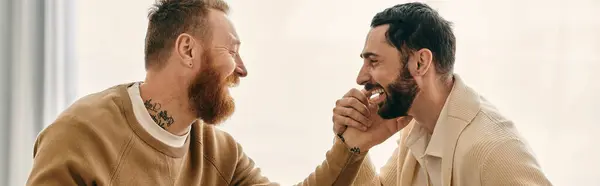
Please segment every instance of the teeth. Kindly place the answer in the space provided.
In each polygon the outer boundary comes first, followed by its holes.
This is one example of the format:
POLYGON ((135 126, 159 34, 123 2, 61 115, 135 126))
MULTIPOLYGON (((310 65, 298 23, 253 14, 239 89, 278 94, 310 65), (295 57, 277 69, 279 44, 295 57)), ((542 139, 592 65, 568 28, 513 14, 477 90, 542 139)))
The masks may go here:
POLYGON ((372 92, 375 94, 380 94, 384 92, 383 89, 377 89, 372 92))
POLYGON ((383 94, 384 90, 383 92, 383 89, 375 89, 377 90, 373 90, 372 93, 371 97, 370 97, 371 99, 376 97, 382 94, 383 94))
POLYGON ((380 94, 375 94, 371 95, 369 99, 372 99, 378 96, 380 94))

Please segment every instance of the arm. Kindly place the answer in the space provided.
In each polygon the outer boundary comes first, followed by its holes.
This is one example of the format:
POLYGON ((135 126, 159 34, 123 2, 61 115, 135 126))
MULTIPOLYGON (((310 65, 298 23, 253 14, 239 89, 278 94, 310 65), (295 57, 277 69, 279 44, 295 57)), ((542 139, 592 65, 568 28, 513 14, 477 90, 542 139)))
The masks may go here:
POLYGON ((28 186, 36 186, 40 185, 49 186, 59 186, 92 185, 92 182, 87 181, 82 177, 86 165, 84 159, 83 152, 86 145, 78 145, 74 143, 87 139, 85 130, 78 130, 78 126, 72 117, 62 117, 40 133, 34 146, 33 163, 33 167, 26 184, 28 186))
POLYGON ((521 141, 517 139, 510 139, 499 144, 484 157, 480 170, 481 180, 481 185, 487 186, 502 185, 517 185, 540 186, 550 186, 552 185, 542 171, 534 156, 527 146, 521 141))
MULTIPOLYGON (((358 128, 363 128, 363 132, 352 128, 346 131, 334 131, 338 134, 342 134, 341 140, 338 138, 332 148, 327 152, 325 161, 311 174, 303 181, 297 184, 305 186, 338 185, 352 185, 356 177, 367 152, 372 147, 381 143, 407 125, 412 118, 407 117, 385 120, 377 114, 377 105, 368 103, 367 95, 366 89, 362 92, 356 89, 351 89, 344 97, 336 102, 336 106, 333 111, 334 129, 345 128, 349 125, 358 128), (349 149, 360 149, 359 153, 353 152, 349 149), (371 122, 368 122, 367 116, 370 116, 371 122), (363 126, 371 126, 368 130, 363 126), (362 125, 367 123, 372 123, 372 125, 362 125)), ((260 175, 260 171, 243 171, 252 173, 248 174, 238 174, 237 170, 235 176, 240 178, 236 180, 259 180, 261 181, 232 182, 238 185, 277 185, 275 184, 269 184, 267 179, 260 175)), ((254 163, 242 153, 240 162, 243 166, 239 163, 236 169, 249 170, 254 170, 254 163)), ((388 167, 393 170, 394 163, 390 163, 388 167)), ((390 171, 390 176, 396 171, 390 171)))
MULTIPOLYGON (((356 176, 365 156, 366 152, 362 152, 358 154, 351 152, 347 145, 340 140, 337 140, 332 147, 326 154, 326 160, 312 173, 304 180, 296 185, 307 186, 342 185, 350 185, 356 176)), ((240 150, 239 153, 239 160, 236 167, 234 178, 232 181, 232 185, 248 186, 267 185, 280 185, 275 183, 270 182, 266 177, 262 176, 259 169, 254 167, 254 162, 240 150)))

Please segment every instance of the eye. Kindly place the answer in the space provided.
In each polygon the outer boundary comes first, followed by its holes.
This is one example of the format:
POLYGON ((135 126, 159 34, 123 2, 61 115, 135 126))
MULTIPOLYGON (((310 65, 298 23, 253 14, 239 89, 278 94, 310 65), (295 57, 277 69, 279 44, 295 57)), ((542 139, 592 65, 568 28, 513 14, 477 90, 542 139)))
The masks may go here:
POLYGON ((368 59, 368 61, 372 66, 376 66, 378 64, 379 60, 372 59, 368 59))
POLYGON ((236 58, 238 54, 236 53, 238 52, 232 51, 228 52, 230 53, 232 57, 236 58))

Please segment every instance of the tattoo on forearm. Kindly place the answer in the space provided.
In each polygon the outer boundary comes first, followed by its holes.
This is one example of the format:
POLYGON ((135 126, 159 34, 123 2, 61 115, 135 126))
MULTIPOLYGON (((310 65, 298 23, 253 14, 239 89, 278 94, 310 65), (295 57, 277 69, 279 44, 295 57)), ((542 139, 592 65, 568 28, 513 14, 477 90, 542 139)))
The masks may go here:
POLYGON ((151 117, 161 128, 166 129, 171 126, 174 122, 174 120, 172 116, 170 116, 166 110, 161 110, 160 111, 161 107, 160 103, 153 103, 151 99, 144 101, 145 108, 146 107, 149 112, 151 117))
MULTIPOLYGON (((351 149, 350 147, 350 151, 354 153, 359 154, 361 153, 360 148, 356 147, 352 147, 351 149)), ((341 133, 340 134, 336 134, 339 139, 343 142, 345 142, 345 139, 341 133)))

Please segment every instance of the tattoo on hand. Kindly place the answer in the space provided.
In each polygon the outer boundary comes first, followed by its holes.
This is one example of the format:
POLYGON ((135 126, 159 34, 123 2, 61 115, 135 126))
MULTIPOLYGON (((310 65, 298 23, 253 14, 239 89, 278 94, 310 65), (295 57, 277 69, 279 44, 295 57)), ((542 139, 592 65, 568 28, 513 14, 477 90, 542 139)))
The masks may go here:
POLYGON ((144 101, 145 108, 146 107, 149 112, 151 117, 161 128, 166 129, 171 126, 174 122, 174 120, 172 116, 170 116, 166 110, 160 110, 161 106, 160 103, 153 103, 151 99, 144 101))

